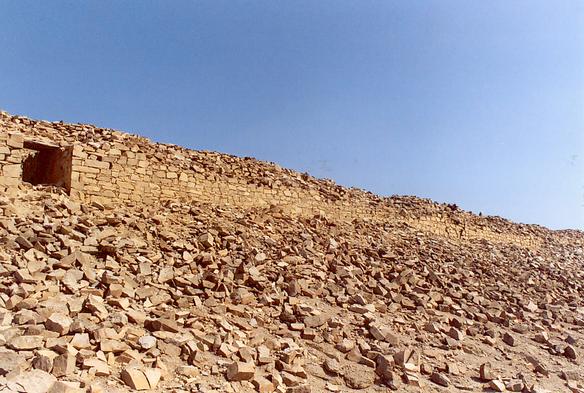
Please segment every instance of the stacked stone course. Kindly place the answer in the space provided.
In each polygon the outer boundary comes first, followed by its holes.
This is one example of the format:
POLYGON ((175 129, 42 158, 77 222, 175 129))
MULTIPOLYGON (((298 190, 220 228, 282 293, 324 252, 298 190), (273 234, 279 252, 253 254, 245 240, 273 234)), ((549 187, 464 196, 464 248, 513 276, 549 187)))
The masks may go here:
POLYGON ((10 134, 2 132, 0 135, 0 187, 11 187, 19 185, 22 174, 22 163, 23 145, 24 139, 22 134, 16 133, 12 133, 10 134))
POLYGON ((66 174, 70 195, 84 201, 107 203, 122 201, 150 204, 163 200, 195 201, 217 205, 235 206, 241 208, 277 208, 288 214, 303 216, 323 215, 332 220, 368 220, 381 223, 399 223, 454 240, 483 240, 512 243, 524 247, 539 247, 547 231, 538 226, 514 224, 502 219, 477 216, 446 205, 411 197, 383 198, 361 190, 343 188, 327 180, 320 180, 271 164, 248 158, 239 158, 219 153, 189 150, 178 146, 152 143, 146 138, 90 125, 39 121, 0 112, 0 190, 18 186, 21 182, 23 157, 27 155, 22 146, 25 141, 50 143, 71 150, 70 171, 66 174))

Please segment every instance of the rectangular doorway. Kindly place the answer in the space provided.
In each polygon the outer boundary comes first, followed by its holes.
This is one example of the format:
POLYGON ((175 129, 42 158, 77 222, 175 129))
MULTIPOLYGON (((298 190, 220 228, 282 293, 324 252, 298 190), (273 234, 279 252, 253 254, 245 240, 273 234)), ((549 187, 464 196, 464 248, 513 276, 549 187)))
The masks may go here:
POLYGON ((62 148, 58 146, 34 141, 24 141, 24 148, 27 152, 26 157, 23 162, 22 180, 33 185, 50 185, 64 188, 69 194, 71 186, 72 156, 72 147, 62 148))

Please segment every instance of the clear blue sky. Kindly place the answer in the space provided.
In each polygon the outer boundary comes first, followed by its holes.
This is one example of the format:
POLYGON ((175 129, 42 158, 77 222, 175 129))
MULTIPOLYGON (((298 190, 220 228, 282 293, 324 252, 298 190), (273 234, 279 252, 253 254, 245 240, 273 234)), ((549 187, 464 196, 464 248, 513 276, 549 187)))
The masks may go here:
POLYGON ((526 1, 411 1, 215 1, 0 1, 0 109, 35 118, 91 123, 138 133, 158 141, 258 158, 384 195, 409 194, 454 203, 466 209, 556 228, 584 228, 584 1, 526 1))

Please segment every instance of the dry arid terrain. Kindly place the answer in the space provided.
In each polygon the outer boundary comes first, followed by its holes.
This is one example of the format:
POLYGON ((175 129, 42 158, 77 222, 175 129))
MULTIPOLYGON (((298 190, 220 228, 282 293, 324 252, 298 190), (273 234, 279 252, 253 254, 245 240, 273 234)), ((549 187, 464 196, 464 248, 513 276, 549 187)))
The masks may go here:
POLYGON ((584 392, 584 233, 577 231, 552 231, 536 225, 516 224, 500 218, 475 215, 450 205, 412 197, 384 198, 251 159, 152 143, 146 139, 92 126, 36 121, 0 113, 0 392, 123 392, 141 390, 161 392, 542 392, 584 392))

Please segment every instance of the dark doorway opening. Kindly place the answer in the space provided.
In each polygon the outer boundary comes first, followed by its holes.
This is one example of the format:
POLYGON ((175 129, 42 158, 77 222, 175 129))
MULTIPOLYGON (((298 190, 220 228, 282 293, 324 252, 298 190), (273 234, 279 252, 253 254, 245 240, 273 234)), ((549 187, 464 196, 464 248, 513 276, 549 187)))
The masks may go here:
POLYGON ((27 151, 27 156, 23 162, 23 181, 36 185, 51 185, 63 188, 68 192, 70 191, 71 183, 72 155, 72 148, 63 148, 49 144, 31 141, 24 141, 24 147, 27 151))

